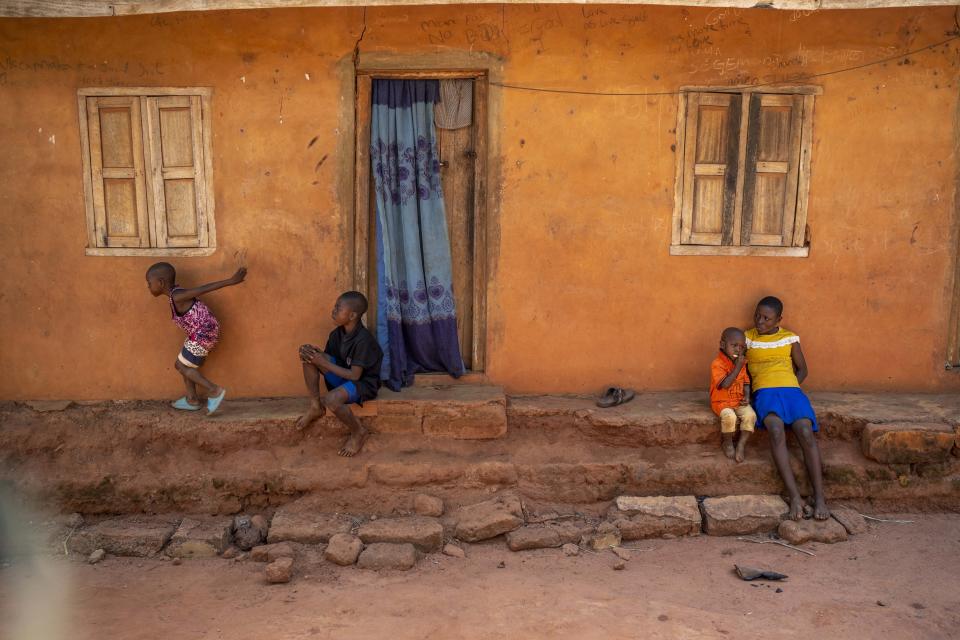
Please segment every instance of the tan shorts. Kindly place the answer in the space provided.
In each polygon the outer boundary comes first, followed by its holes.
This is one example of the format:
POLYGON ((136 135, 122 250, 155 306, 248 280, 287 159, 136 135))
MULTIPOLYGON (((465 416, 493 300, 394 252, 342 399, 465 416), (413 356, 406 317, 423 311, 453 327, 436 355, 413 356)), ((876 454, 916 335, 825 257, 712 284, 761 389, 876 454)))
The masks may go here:
POLYGON ((721 432, 725 434, 733 433, 736 431, 738 418, 739 418, 741 431, 750 432, 754 431, 757 418, 756 414, 750 405, 740 405, 735 408, 723 408, 719 414, 721 426, 721 432))

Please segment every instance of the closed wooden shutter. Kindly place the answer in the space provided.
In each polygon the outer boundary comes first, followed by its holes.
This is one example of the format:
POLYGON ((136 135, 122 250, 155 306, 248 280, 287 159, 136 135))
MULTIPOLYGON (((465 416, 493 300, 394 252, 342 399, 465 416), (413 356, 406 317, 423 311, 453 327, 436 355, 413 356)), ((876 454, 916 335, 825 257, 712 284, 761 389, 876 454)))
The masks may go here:
POLYGON ((149 164, 149 184, 154 213, 154 228, 157 247, 208 247, 207 194, 200 96, 185 96, 145 97, 148 118, 149 164))
POLYGON ((684 177, 681 220, 681 241, 685 244, 710 245, 731 244, 733 236, 734 214, 737 187, 738 159, 742 97, 738 94, 716 93, 693 93, 688 96, 684 153, 684 177))
POLYGON ((133 96, 91 97, 86 99, 91 187, 93 203, 94 224, 93 239, 97 247, 150 247, 150 229, 147 206, 143 152, 143 135, 140 98, 133 96))
POLYGON ((800 164, 801 136, 804 96, 796 95, 754 94, 750 97, 746 152, 741 233, 741 245, 791 246, 794 242, 798 179, 800 164))

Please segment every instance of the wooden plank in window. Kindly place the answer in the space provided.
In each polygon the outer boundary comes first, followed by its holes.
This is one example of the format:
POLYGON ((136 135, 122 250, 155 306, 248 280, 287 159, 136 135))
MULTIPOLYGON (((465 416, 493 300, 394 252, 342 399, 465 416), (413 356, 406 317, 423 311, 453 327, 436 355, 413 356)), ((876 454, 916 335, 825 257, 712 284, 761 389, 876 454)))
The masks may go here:
POLYGON ((93 203, 95 247, 150 247, 149 222, 144 174, 140 100, 135 97, 91 97, 86 99, 91 194, 93 203))
POLYGON ((758 246, 791 246, 793 242, 800 160, 803 102, 803 96, 754 94, 750 98, 747 136, 741 233, 741 244, 758 246))
POLYGON ((154 230, 157 247, 206 247, 208 242, 206 166, 204 155, 201 96, 180 96, 148 97, 144 99, 148 116, 149 161, 150 165, 149 181, 154 211, 154 230))
POLYGON ((797 194, 797 202, 794 226, 793 246, 804 246, 806 241, 806 226, 811 167, 813 115, 814 109, 814 95, 806 95, 803 100, 803 108, 800 143, 800 155, 797 194))
POLYGON ((687 96, 687 108, 684 139, 683 189, 681 219, 681 240, 682 244, 717 245, 732 243, 738 167, 737 158, 739 145, 741 96, 736 94, 706 93, 692 93, 687 96))

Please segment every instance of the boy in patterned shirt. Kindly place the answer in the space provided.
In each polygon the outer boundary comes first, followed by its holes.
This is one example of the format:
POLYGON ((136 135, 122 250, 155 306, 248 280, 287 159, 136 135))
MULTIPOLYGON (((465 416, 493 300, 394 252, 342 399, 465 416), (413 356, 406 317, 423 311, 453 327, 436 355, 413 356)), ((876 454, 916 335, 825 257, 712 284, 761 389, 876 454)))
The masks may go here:
POLYGON ((176 270, 170 263, 162 262, 153 265, 147 270, 146 277, 149 290, 154 297, 167 296, 171 312, 172 321, 186 333, 187 337, 175 363, 175 368, 183 378, 187 394, 171 404, 175 409, 193 411, 201 409, 201 403, 197 390, 198 384, 207 391, 207 415, 216 411, 225 397, 226 390, 203 376, 199 370, 209 353, 216 345, 219 339, 219 323, 208 307, 197 298, 201 295, 243 282, 247 271, 243 266, 230 278, 188 289, 176 285, 176 270))

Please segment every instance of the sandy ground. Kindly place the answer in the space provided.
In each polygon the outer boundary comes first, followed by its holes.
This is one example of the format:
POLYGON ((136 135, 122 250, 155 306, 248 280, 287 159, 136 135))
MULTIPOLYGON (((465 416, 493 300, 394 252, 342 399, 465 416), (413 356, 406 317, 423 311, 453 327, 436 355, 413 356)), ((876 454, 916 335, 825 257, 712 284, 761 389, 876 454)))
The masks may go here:
POLYGON ((180 566, 154 559, 109 558, 95 566, 64 558, 18 559, 0 569, 0 637, 12 640, 57 638, 58 627, 69 640, 153 639, 446 638, 889 638, 960 638, 960 515, 900 515, 890 517, 914 520, 913 524, 873 524, 870 532, 836 545, 807 545, 817 556, 812 558, 782 547, 707 537, 629 542, 635 549, 624 571, 612 570, 616 558, 609 552, 567 558, 557 549, 511 553, 502 542, 468 546, 466 560, 437 555, 426 556, 413 571, 380 573, 332 566, 322 561, 317 550, 307 550, 299 557, 295 579, 287 585, 265 585, 262 564, 215 559, 186 561, 180 566), (774 569, 790 576, 782 583, 744 583, 733 574, 734 563, 774 569), (34 634, 18 636, 28 614, 33 614, 34 634))

